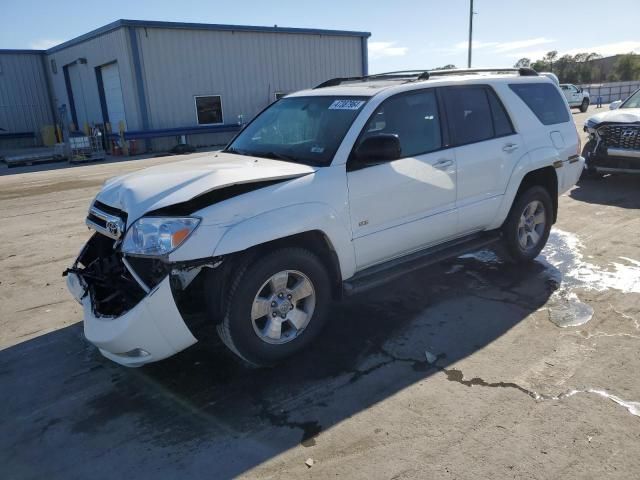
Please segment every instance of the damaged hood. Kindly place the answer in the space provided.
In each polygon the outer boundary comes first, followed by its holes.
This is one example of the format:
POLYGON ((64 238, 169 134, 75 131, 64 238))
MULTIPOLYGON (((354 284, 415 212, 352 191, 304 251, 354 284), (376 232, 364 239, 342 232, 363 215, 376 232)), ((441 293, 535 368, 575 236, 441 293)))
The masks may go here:
POLYGON ((129 224, 142 216, 147 212, 187 201, 209 192, 234 185, 266 181, 291 179, 312 173, 317 170, 310 166, 282 161, 218 152, 200 157, 151 167, 129 174, 107 180, 96 198, 101 202, 127 212, 129 224))
POLYGON ((604 122, 611 123, 631 123, 640 122, 640 108, 623 108, 615 110, 602 112, 592 116, 586 122, 588 126, 593 126, 598 125, 604 122))

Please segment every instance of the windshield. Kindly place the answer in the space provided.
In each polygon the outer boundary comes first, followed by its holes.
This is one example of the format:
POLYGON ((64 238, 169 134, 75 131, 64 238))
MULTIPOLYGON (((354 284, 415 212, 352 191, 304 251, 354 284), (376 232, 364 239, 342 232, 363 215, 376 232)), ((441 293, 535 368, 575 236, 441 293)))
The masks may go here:
POLYGON ((339 97, 314 96, 286 98, 279 100, 253 120, 234 140, 225 151, 238 154, 277 159, 317 166, 328 166, 352 123, 368 99, 364 97, 343 96, 339 97))
POLYGON ((628 98, 620 107, 621 108, 640 108, 640 90, 638 90, 628 98))

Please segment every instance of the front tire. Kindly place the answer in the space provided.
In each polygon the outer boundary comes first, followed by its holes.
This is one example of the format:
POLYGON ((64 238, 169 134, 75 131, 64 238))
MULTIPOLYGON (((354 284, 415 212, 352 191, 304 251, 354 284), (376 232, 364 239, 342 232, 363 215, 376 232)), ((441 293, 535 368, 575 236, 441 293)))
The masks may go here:
POLYGON ((293 247, 275 250, 261 257, 236 273, 228 293, 224 308, 224 319, 216 326, 220 338, 233 353, 252 366, 259 367, 271 366, 306 347, 320 332, 325 322, 331 300, 331 286, 328 272, 318 257, 306 249, 293 247))
POLYGON ((540 252, 545 245, 548 239, 553 219, 553 210, 551 198, 547 190, 540 186, 533 186, 520 194, 514 202, 503 228, 503 232, 507 249, 512 259, 516 262, 520 263, 532 261, 540 252))
POLYGON ((589 104, 589 99, 585 98, 586 99, 583 99, 581 104, 579 108, 582 113, 586 112, 588 110, 589 104))

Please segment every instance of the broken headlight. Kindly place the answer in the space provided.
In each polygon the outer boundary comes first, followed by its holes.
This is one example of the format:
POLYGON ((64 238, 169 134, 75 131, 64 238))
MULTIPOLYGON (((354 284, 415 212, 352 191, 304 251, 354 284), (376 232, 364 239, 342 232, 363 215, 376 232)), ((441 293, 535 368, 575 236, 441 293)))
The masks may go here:
POLYGON ((200 218, 189 217, 181 218, 143 217, 136 221, 127 231, 122 246, 122 252, 128 254, 150 256, 161 256, 170 253, 183 243, 197 227, 200 222, 200 218))

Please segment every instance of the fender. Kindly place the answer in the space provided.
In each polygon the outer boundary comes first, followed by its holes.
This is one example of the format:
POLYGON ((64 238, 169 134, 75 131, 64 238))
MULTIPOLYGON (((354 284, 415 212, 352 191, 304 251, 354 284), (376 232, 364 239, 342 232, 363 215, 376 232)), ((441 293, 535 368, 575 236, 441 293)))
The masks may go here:
MULTIPOLYGON (((553 158, 556 160, 560 160, 557 149, 549 147, 542 147, 529 152, 521 157, 515 166, 512 172, 500 205, 498 209, 493 223, 487 229, 489 230, 499 228, 504 222, 510 210, 522 181, 525 176, 530 172, 535 170, 554 165, 549 163, 549 159, 553 158)), ((560 185, 560 180, 558 177, 558 185, 560 185)), ((556 178, 559 173, 556 170, 556 178)))
POLYGON ((350 278, 354 274, 356 269, 354 248, 351 239, 351 233, 346 214, 341 215, 330 206, 319 202, 297 204, 268 211, 235 224, 225 232, 215 249, 214 256, 220 256, 245 250, 251 247, 304 232, 318 230, 324 233, 335 251, 338 258, 342 279, 350 278))

